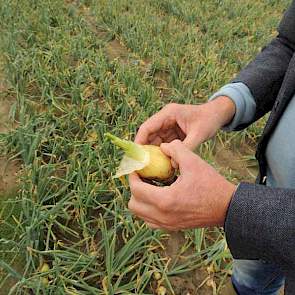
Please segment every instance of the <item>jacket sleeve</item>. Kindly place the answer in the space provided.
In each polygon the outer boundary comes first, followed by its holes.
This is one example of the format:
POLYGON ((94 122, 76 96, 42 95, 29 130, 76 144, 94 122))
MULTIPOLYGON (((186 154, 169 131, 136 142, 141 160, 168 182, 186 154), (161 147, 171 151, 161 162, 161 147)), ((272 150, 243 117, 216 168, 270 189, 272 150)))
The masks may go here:
POLYGON ((261 259, 276 264, 286 275, 289 288, 292 283, 295 288, 295 253, 294 249, 295 245, 295 189, 289 189, 273 188, 255 184, 241 183, 238 187, 232 199, 226 216, 225 227, 226 238, 233 257, 237 259, 261 259))
POLYGON ((249 88, 256 102, 256 112, 253 121, 248 124, 243 124, 236 129, 241 129, 255 121, 271 110, 277 96, 290 61, 293 55, 295 47, 295 0, 294 0, 281 21, 278 30, 278 36, 271 41, 267 46, 263 48, 256 58, 245 67, 232 82, 242 82, 249 88))

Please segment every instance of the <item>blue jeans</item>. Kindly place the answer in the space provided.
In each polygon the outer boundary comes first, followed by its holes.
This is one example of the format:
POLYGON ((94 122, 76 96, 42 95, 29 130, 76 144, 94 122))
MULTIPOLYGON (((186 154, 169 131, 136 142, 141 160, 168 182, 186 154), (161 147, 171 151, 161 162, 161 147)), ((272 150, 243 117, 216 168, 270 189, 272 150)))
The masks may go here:
POLYGON ((284 277, 280 270, 274 265, 263 261, 257 260, 234 260, 233 268, 232 283, 239 295, 275 295, 279 294, 279 290, 284 284, 284 277))

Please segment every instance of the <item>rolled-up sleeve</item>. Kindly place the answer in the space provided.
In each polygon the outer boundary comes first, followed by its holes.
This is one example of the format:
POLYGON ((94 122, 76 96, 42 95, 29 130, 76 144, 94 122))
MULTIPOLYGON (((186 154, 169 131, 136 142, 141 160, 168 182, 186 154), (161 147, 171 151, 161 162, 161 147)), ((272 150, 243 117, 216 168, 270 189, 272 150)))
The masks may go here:
POLYGON ((256 110, 256 104, 254 98, 251 93, 249 89, 245 84, 241 83, 231 83, 222 87, 222 88, 209 98, 210 101, 220 96, 226 96, 230 98, 234 102, 236 109, 235 115, 231 122, 225 126, 223 126, 222 130, 227 131, 232 131, 237 130, 237 126, 246 125, 253 120, 256 110))

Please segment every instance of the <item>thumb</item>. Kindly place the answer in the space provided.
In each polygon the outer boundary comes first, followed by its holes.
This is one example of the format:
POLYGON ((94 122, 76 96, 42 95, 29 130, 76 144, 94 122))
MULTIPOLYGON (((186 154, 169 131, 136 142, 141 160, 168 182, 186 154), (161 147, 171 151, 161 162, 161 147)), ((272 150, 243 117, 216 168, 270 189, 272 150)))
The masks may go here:
POLYGON ((194 154, 179 140, 175 140, 169 143, 162 143, 160 146, 161 150, 168 156, 170 157, 172 162, 176 163, 180 168, 180 169, 185 166, 191 161, 191 156, 194 154))

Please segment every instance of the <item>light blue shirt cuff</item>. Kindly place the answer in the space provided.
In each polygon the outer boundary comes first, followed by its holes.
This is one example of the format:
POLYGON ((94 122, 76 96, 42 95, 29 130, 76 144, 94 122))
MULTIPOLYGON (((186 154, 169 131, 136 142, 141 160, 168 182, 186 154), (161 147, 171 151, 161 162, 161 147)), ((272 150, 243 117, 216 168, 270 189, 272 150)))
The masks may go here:
POLYGON ((248 87, 244 83, 238 82, 240 83, 231 83, 224 86, 222 88, 209 98, 210 101, 220 96, 226 96, 230 98, 234 102, 236 107, 236 111, 234 117, 230 123, 224 126, 223 126, 222 130, 227 131, 232 131, 236 129, 238 125, 250 123, 254 119, 256 108, 256 103, 248 87))

